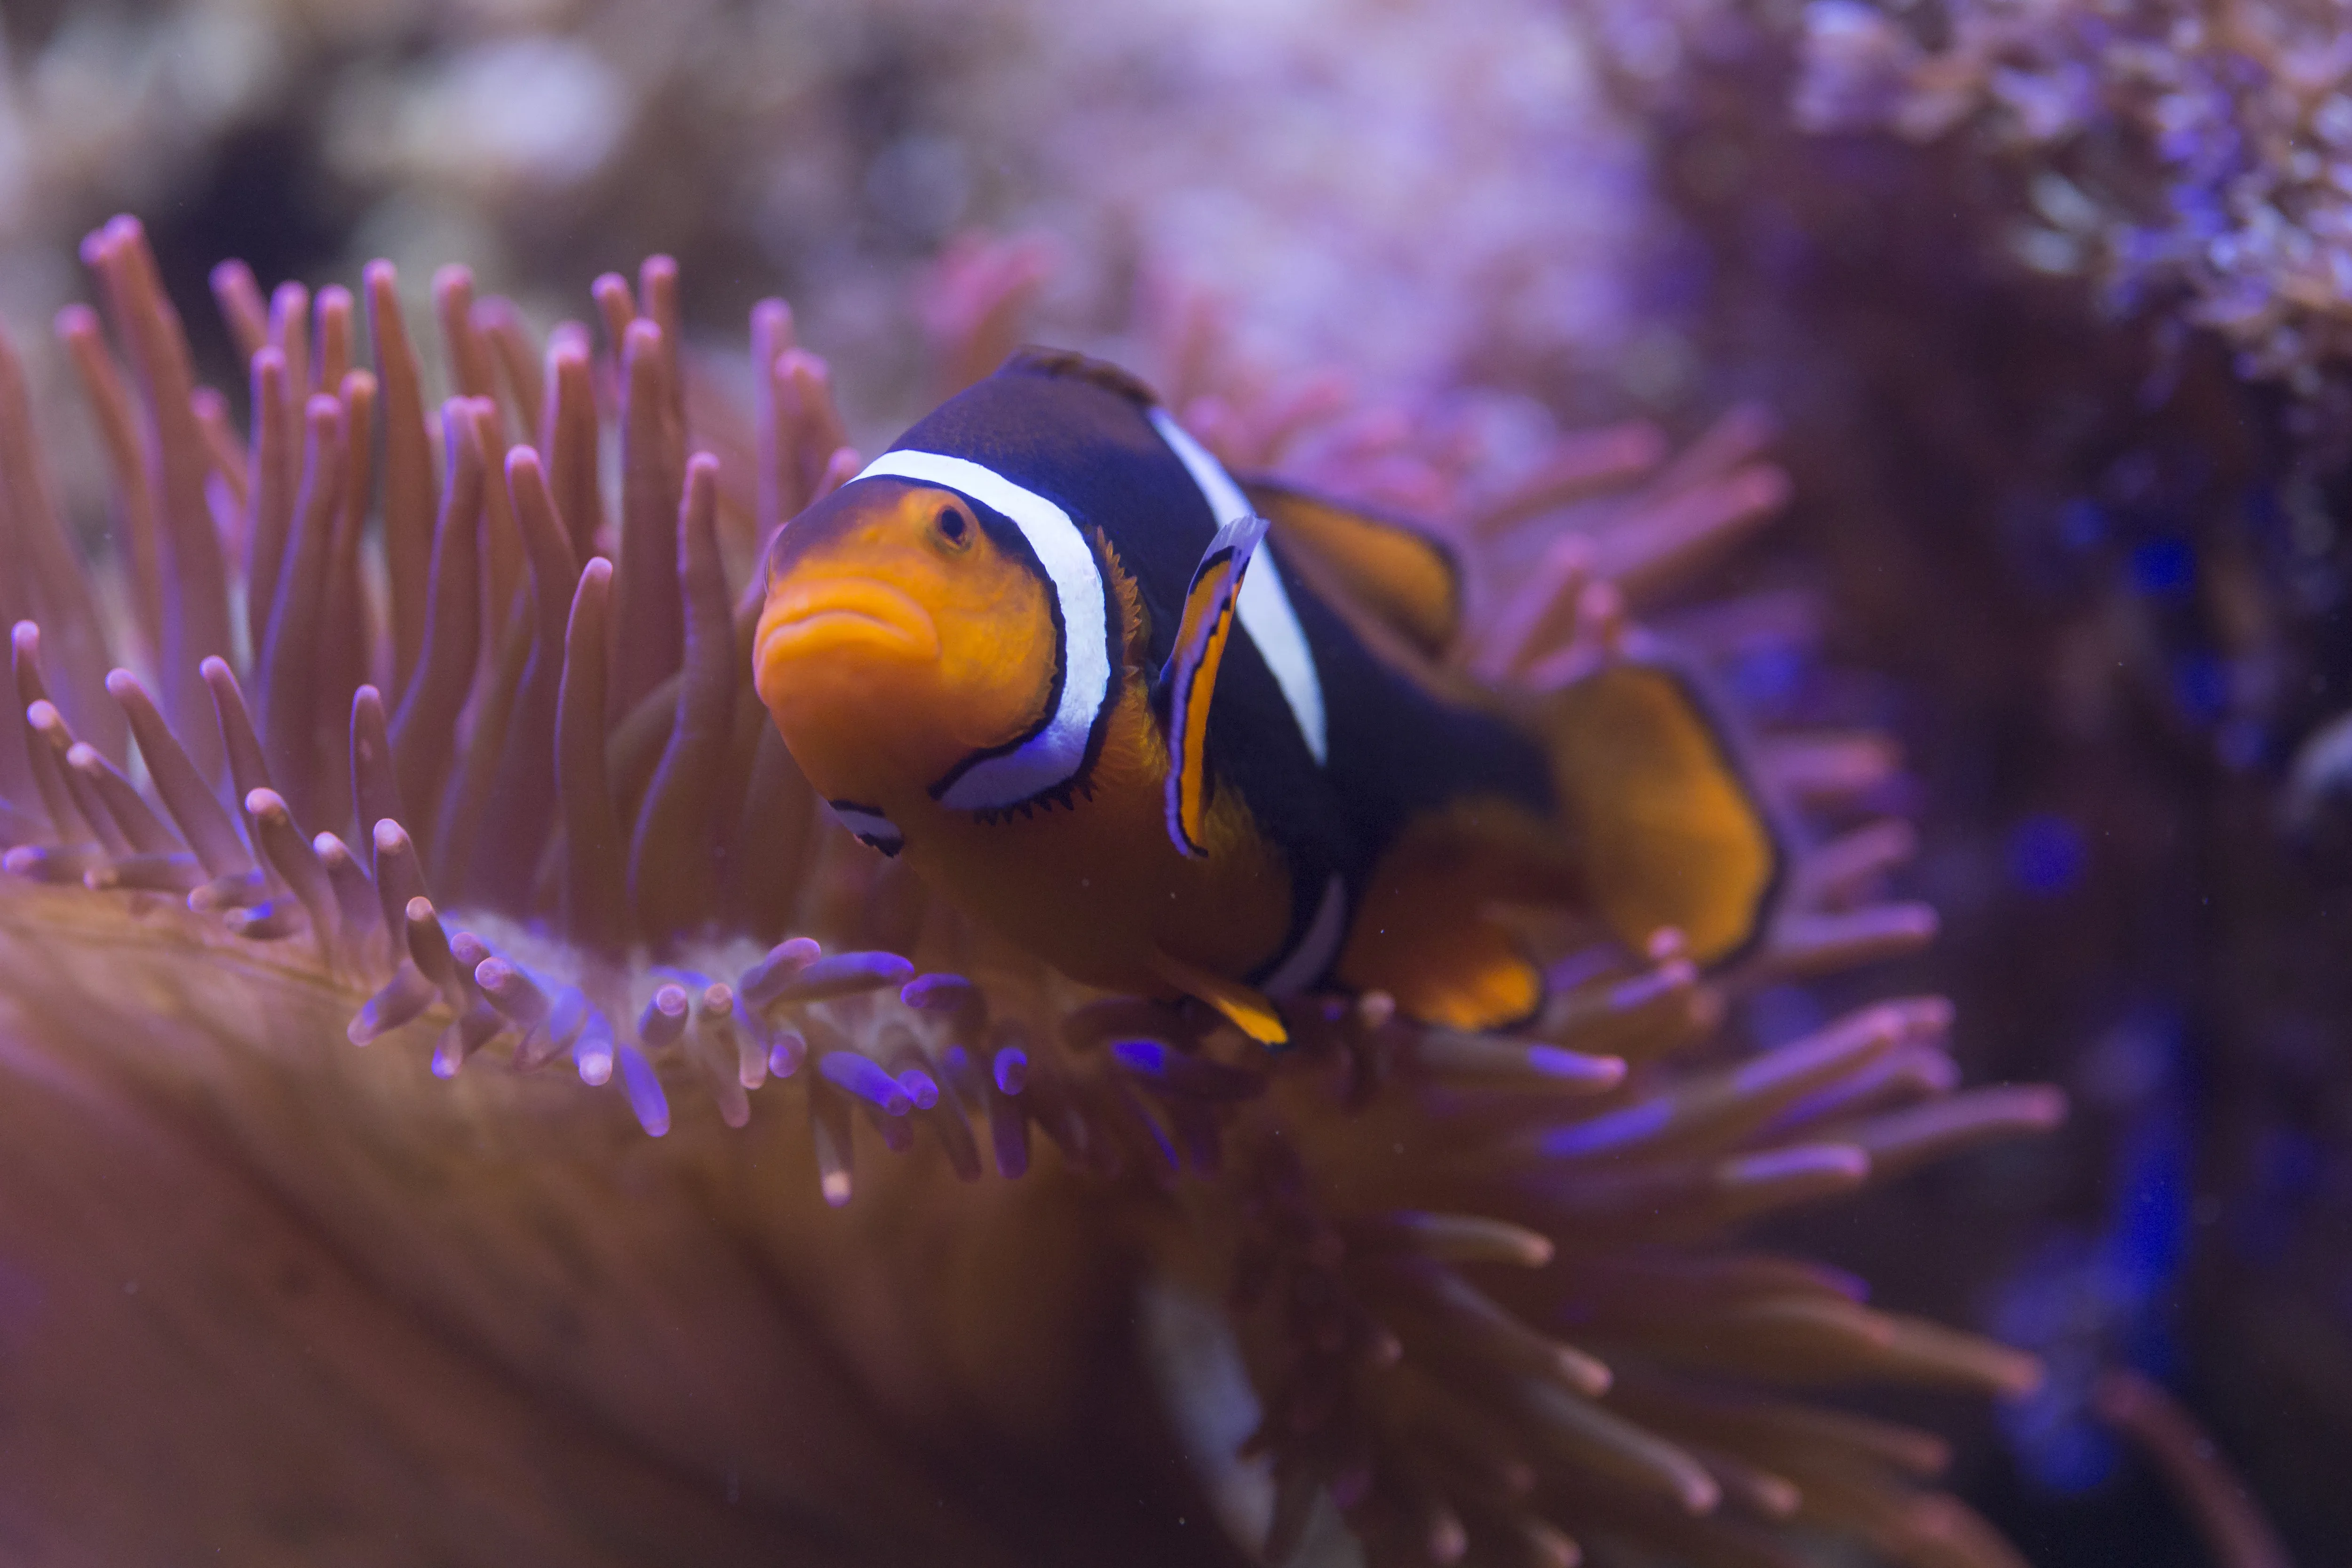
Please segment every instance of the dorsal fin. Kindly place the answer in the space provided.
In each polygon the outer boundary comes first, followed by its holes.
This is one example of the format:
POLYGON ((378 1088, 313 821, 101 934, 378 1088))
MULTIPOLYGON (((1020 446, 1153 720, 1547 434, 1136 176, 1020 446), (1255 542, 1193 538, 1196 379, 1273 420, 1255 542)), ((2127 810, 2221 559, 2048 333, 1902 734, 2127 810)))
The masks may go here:
POLYGON ((1174 644, 1159 680, 1159 694, 1166 705, 1167 746, 1166 816, 1168 831, 1180 852, 1193 857, 1206 855, 1202 826, 1208 807, 1206 742, 1209 713, 1216 678, 1234 626, 1235 606, 1249 562, 1268 527, 1264 518, 1246 516, 1226 521, 1214 534, 1188 586, 1174 644))
POLYGON ((1288 551, 1309 553, 1325 568, 1323 574, 1364 609, 1433 659, 1443 658, 1458 635, 1463 594, 1459 566, 1450 547, 1408 522, 1262 476, 1237 479, 1251 504, 1272 521, 1274 534, 1288 551))
POLYGON ((1000 376, 1028 375, 1075 380, 1092 384, 1144 407, 1156 406, 1160 400, 1145 382, 1120 367, 1072 351, 1026 344, 1013 352, 994 374, 1000 376))

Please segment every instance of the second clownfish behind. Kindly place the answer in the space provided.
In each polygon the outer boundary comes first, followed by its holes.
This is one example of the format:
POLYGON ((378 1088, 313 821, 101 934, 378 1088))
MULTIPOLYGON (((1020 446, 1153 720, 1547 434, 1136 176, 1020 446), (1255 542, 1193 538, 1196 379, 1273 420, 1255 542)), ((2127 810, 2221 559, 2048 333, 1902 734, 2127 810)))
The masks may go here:
POLYGON ((1702 963, 1725 960, 1756 938, 1780 883, 1782 848, 1728 742, 1685 677, 1660 663, 1621 661, 1550 697, 1487 688, 1444 668, 1462 600, 1451 553, 1413 529, 1271 484, 1237 484, 1131 377, 1077 356, 1027 351, 919 423, 852 481, 792 521, 772 544, 754 654, 757 689, 802 770, 856 836, 912 867, 967 915, 1081 982, 1149 995, 1198 997, 1261 1041, 1285 1037, 1275 999, 1306 993, 1385 991, 1408 1016, 1458 1028, 1490 1027, 1529 1016, 1543 1002, 1543 974, 1492 911, 1510 905, 1581 908, 1633 946, 1673 926, 1702 963))

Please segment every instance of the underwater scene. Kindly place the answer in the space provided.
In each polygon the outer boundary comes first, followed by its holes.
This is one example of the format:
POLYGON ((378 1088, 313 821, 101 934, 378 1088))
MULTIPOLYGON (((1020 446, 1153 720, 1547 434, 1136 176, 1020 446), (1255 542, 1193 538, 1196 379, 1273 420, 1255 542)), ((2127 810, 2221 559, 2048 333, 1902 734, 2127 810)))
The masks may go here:
POLYGON ((2315 0, 0 0, 0 1563, 1237 1568, 2347 1568, 2352 1538, 2352 11, 2315 0))

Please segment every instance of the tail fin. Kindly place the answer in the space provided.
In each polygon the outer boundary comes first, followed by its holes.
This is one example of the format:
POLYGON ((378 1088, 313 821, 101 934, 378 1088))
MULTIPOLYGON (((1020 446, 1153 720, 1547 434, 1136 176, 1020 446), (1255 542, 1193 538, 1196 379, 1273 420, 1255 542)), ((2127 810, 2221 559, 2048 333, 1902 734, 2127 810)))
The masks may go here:
POLYGON ((1659 927, 1677 928, 1696 961, 1712 966, 1739 956, 1764 933, 1784 879, 1786 847, 1732 741, 1690 678, 1664 664, 1629 660, 1610 664, 1549 698, 1546 724, 1553 774, 1565 813, 1577 836, 1585 889, 1599 916, 1623 941, 1639 949, 1659 927))

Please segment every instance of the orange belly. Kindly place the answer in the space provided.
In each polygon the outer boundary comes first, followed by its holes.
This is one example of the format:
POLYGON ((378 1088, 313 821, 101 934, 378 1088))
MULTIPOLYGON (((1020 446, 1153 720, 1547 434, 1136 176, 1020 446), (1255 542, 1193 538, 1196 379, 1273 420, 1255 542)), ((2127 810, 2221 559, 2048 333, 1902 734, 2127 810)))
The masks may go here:
POLYGON ((989 819, 940 808, 928 798, 883 804, 907 835, 906 857, 914 868, 971 919, 1085 984, 1163 995, 1171 989, 1153 966, 1158 952, 1229 978, 1243 976, 1275 958, 1289 928, 1292 882, 1280 854, 1258 834, 1235 791, 1222 791, 1213 803, 1206 826, 1207 856, 1192 859, 1177 851, 1165 826, 1166 750, 1137 679, 1113 710, 1106 742, 1087 786, 1067 804, 1041 805, 989 819))

